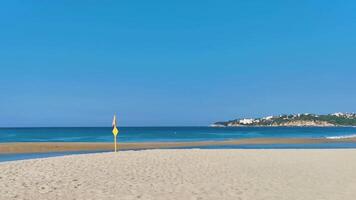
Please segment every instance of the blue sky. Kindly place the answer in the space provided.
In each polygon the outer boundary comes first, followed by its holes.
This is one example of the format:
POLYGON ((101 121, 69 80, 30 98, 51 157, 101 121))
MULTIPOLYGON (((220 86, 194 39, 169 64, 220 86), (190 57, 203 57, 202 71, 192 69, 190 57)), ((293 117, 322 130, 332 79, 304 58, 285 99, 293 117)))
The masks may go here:
POLYGON ((356 3, 352 1, 184 1, 14 1, 0 2, 0 126, 110 126, 113 113, 118 112, 119 125, 130 126, 208 125, 212 122, 242 117, 256 117, 273 114, 308 112, 309 113, 356 112, 356 11, 356 3))

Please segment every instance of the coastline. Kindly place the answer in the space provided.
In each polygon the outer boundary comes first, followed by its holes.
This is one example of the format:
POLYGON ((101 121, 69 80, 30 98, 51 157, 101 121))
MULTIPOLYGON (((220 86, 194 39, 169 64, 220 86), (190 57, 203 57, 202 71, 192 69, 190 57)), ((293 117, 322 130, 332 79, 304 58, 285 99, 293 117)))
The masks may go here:
POLYGON ((270 128, 268 127, 275 128, 356 128, 356 126, 352 125, 332 125, 328 126, 316 125, 299 125, 301 126, 293 125, 226 125, 228 126, 222 125, 216 125, 213 124, 208 126, 208 127, 215 128, 226 128, 243 127, 260 128, 258 127, 266 128, 270 128))
MULTIPOLYGON (((356 143, 356 138, 340 138, 336 139, 320 138, 253 138, 251 139, 228 140, 222 141, 209 141, 187 142, 153 142, 131 143, 118 143, 119 149, 126 150, 154 149, 171 148, 182 148, 186 147, 188 148, 214 146, 243 145, 289 144, 316 144, 339 143, 356 143)), ((109 151, 113 149, 113 143, 80 142, 17 142, 15 143, 0 143, 0 154, 33 153, 61 152, 76 151, 109 151)))

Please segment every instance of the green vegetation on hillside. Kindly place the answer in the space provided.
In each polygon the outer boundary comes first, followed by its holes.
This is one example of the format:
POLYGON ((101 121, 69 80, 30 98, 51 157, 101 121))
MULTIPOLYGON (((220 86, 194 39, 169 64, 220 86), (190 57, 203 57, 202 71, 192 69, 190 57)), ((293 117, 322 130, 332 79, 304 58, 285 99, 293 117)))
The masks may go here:
POLYGON ((336 113, 334 114, 323 115, 307 114, 287 115, 273 116, 261 118, 251 119, 239 119, 223 122, 217 122, 212 125, 215 126, 356 126, 356 114, 352 113, 353 114, 343 113, 336 113))

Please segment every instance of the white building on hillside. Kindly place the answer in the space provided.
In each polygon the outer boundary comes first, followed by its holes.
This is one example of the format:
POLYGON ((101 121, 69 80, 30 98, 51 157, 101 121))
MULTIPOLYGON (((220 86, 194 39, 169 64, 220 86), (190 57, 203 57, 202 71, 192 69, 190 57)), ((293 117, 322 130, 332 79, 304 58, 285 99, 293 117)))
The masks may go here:
POLYGON ((252 124, 254 121, 254 119, 242 119, 238 122, 241 124, 252 124))

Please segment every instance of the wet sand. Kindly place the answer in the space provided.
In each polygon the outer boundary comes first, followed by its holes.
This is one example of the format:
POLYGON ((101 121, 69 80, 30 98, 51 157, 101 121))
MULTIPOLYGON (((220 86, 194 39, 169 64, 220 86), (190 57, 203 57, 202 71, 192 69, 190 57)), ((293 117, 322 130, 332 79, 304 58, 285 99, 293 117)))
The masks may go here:
POLYGON ((356 150, 347 150, 343 149, 335 150, 328 149, 324 150, 241 150, 236 149, 228 150, 216 150, 182 149, 180 150, 156 150, 126 151, 115 153, 104 153, 66 156, 60 157, 0 163, 0 199, 13 200, 21 199, 32 200, 45 200, 49 199, 58 200, 92 200, 96 199, 105 200, 117 199, 124 200, 142 199, 147 200, 195 200, 199 199, 210 200, 264 200, 284 200, 288 199, 299 200, 354 200, 356 195, 356 150))
MULTIPOLYGON (((137 149, 153 149, 166 148, 189 147, 216 146, 232 145, 263 144, 315 144, 332 143, 341 142, 352 143, 356 143, 356 138, 332 139, 321 139, 299 138, 256 138, 252 139, 242 139, 238 140, 218 141, 189 142, 162 142, 150 143, 146 142, 142 143, 119 143, 119 149, 127 150, 130 149, 132 150, 137 149)), ((0 143, 0 154, 21 153, 53 152, 76 151, 105 151, 113 149, 113 143, 89 143, 67 142, 45 142, 29 143, 0 143)))

